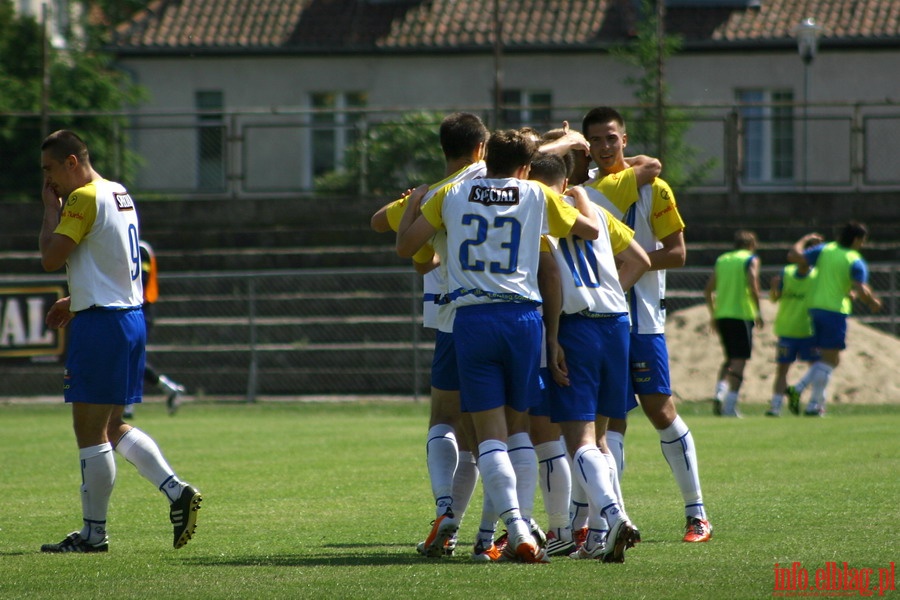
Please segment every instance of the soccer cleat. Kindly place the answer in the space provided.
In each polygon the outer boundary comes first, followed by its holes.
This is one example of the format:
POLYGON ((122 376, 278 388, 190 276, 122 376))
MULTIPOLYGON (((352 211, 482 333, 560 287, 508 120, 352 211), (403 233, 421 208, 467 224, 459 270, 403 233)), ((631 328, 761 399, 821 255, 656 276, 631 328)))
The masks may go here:
POLYGON ((129 420, 134 418, 134 412, 132 406, 133 405, 126 405, 126 406, 123 412, 122 418, 126 420, 129 420))
POLYGON ((505 549, 508 543, 508 531, 504 530, 503 534, 500 535, 494 542, 494 544, 498 549, 501 553, 505 549))
POLYGON ((825 414, 825 408, 817 403, 811 401, 807 406, 803 416, 814 417, 823 417, 825 414))
POLYGON ((605 545, 600 544, 590 550, 585 549, 584 545, 579 546, 576 550, 572 552, 568 555, 570 559, 581 560, 604 560, 605 545))
POLYGON ((626 548, 633 548, 636 544, 641 542, 642 540, 640 532, 637 527, 632 524, 632 535, 630 540, 626 543, 626 548))
POLYGON ((183 488, 179 498, 170 505, 170 520, 174 527, 174 540, 173 545, 175 549, 179 549, 188 543, 195 532, 197 520, 197 512, 201 507, 202 496, 199 490, 188 484, 183 488))
POLYGON ((780 417, 780 412, 770 409, 765 412, 765 416, 772 417, 780 417))
POLYGON ((530 520, 530 532, 538 548, 546 548, 547 544, 547 537, 544 531, 540 527, 536 521, 532 517, 530 520))
POLYGON ((494 562, 499 560, 501 556, 501 552, 493 542, 488 548, 485 548, 482 541, 478 540, 474 548, 472 555, 472 560, 476 562, 494 562))
POLYGON ((445 542, 444 547, 444 556, 454 556, 456 548, 458 544, 457 534, 455 534, 445 542))
POLYGON ((457 533, 459 526, 459 522, 456 518, 451 508, 448 507, 444 514, 434 520, 432 524, 432 529, 425 541, 421 544, 422 548, 418 551, 422 555, 433 558, 445 555, 445 544, 457 533))
POLYGON ((588 527, 583 527, 573 531, 573 541, 577 548, 583 546, 587 538, 588 532, 588 527))
POLYGON ((63 540, 59 543, 53 544, 45 544, 41 546, 41 552, 50 553, 103 553, 108 552, 108 538, 105 537, 103 541, 97 544, 90 544, 81 537, 80 532, 72 532, 63 540))
POLYGON ((712 536, 712 526, 708 521, 695 517, 687 517, 683 541, 691 543, 706 542, 710 540, 712 536))
POLYGON ((499 559, 502 562, 520 562, 534 564, 549 563, 550 560, 544 549, 538 547, 531 536, 527 536, 509 541, 503 550, 499 559))
POLYGON ((545 548, 548 556, 567 556, 576 550, 575 542, 570 540, 568 541, 561 539, 555 531, 551 530, 546 535, 547 540, 545 548))
POLYGON ((187 392, 184 386, 173 381, 164 375, 159 375, 158 387, 167 395, 166 402, 167 408, 169 415, 174 415, 180 406, 179 397, 187 392))
POLYGON ((630 521, 620 512, 615 522, 611 525, 602 556, 603 563, 625 563, 625 550, 634 546, 634 528, 630 521))
POLYGON ((798 392, 794 386, 789 386, 785 389, 785 393, 788 398, 788 407, 790 412, 795 415, 800 415, 800 392, 798 392))
POLYGON ((714 416, 722 416, 722 407, 723 403, 720 399, 716 398, 713 401, 713 412, 714 416))

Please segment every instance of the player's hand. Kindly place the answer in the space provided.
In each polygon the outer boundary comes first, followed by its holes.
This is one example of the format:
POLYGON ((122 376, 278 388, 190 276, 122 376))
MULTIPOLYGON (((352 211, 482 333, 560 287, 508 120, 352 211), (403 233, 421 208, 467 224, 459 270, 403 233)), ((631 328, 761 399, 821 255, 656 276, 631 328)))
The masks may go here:
POLYGON ((49 182, 45 179, 42 188, 42 201, 45 207, 45 208, 58 211, 62 205, 62 200, 59 196, 53 189, 49 182))
POLYGON ((562 387, 568 387, 570 383, 568 376, 568 371, 565 359, 565 354, 563 349, 559 344, 554 341, 548 341, 547 348, 547 356, 548 368, 555 383, 562 387))
POLYGON ((64 328, 71 320, 76 315, 68 309, 70 309, 70 297, 66 297, 56 301, 46 315, 45 322, 48 328, 55 329, 64 328))
POLYGON ((881 299, 873 296, 868 304, 871 311, 874 313, 880 312, 883 305, 881 299))
POLYGON ((409 194, 409 208, 415 211, 415 215, 420 212, 421 202, 425 195, 429 189, 429 185, 423 184, 411 190, 409 194))
POLYGON ((586 156, 590 156, 590 144, 584 136, 579 132, 569 130, 569 121, 563 121, 564 138, 570 145, 570 149, 575 150, 579 149, 584 152, 586 156))

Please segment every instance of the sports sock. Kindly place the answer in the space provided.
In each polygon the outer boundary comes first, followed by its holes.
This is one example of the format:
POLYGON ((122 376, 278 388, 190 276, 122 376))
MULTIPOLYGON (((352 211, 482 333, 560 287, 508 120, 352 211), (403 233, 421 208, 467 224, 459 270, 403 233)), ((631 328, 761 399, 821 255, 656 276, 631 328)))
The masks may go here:
POLYGON ((527 431, 508 436, 508 454, 516 479, 516 491, 519 509, 523 518, 527 520, 533 516, 533 512, 538 476, 538 465, 534 447, 527 431))
POLYGON ((724 403, 722 410, 722 416, 737 416, 737 406, 739 395, 739 391, 729 391, 725 396, 724 403))
POLYGON ((724 401, 726 395, 729 389, 729 385, 726 379, 721 379, 717 384, 715 393, 714 397, 720 401, 724 401))
POLYGON ((505 524, 511 540, 517 537, 529 534, 529 529, 519 509, 516 491, 516 474, 512 467, 507 450, 507 445, 499 440, 489 439, 479 444, 479 455, 478 462, 483 482, 484 492, 490 497, 490 501, 496 514, 505 524))
POLYGON ((106 527, 108 507, 116 476, 116 467, 111 444, 106 443, 80 449, 79 454, 83 482, 80 489, 83 515, 83 527, 80 533, 81 537, 89 543, 96 544, 103 542, 106 537, 106 527))
POLYGON ((610 479, 609 464, 597 446, 592 444, 586 444, 577 450, 573 458, 573 479, 577 480, 584 488, 587 494, 590 507, 588 522, 588 528, 597 530, 605 528, 599 519, 609 514, 616 514, 620 509, 610 479))
POLYGON ((607 462, 609 473, 609 481, 617 501, 624 511, 625 506, 620 484, 620 478, 618 474, 616 459, 612 454, 602 453, 602 455, 607 462))
POLYGON ((449 424, 439 424, 431 427, 428 431, 426 445, 426 462, 436 507, 436 516, 442 516, 453 503, 452 491, 453 481, 458 462, 458 448, 454 430, 449 424))
POLYGON ((770 410, 775 413, 779 413, 782 407, 784 399, 784 394, 773 394, 770 405, 770 410))
POLYGON ((171 502, 177 500, 185 484, 178 479, 174 472, 165 460, 158 446, 152 438, 137 428, 131 428, 121 436, 115 448, 126 460, 135 466, 141 475, 156 486, 171 502))
POLYGON ((696 450, 691 432, 680 416, 676 416, 671 425, 664 430, 657 430, 663 455, 669 465, 683 498, 686 516, 706 519, 697 464, 696 450))
POLYGON ((620 481, 625 468, 624 437, 624 434, 620 432, 607 430, 605 434, 607 445, 616 462, 617 475, 618 475, 620 481))
POLYGON ((818 361, 811 369, 815 370, 811 377, 811 392, 810 403, 818 406, 820 410, 825 407, 827 390, 833 371, 833 367, 824 362, 818 361))
POLYGON ((809 366, 809 367, 799 381, 793 386, 798 393, 801 393, 809 386, 814 375, 814 368, 816 364, 820 364, 818 361, 809 366))
POLYGON ((478 468, 474 457, 472 453, 468 451, 460 451, 458 455, 458 465, 453 479, 452 488, 453 505, 455 514, 458 519, 462 519, 472 498, 479 476, 478 468))
POLYGON ((539 479, 544 504, 548 517, 548 529, 566 528, 570 527, 569 507, 571 500, 571 470, 562 439, 535 446, 535 451, 539 465, 539 479))
MULTIPOLYGON (((570 519, 573 532, 577 531, 587 526, 589 510, 589 503, 587 495, 583 487, 576 477, 572 476, 571 493, 570 519)), ((573 466, 570 457, 570 472, 574 472, 573 466)))

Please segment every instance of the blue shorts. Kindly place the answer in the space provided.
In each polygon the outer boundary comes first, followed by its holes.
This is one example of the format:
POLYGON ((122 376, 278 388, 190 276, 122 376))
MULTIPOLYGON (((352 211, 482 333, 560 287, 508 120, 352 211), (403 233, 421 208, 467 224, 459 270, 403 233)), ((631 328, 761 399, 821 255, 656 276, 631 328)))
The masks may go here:
POLYGON ((549 386, 551 385, 552 375, 547 367, 541 367, 539 371, 540 375, 540 384, 541 390, 540 401, 529 409, 529 414, 534 416, 551 417, 551 399, 549 386))
POLYGON ((813 336, 815 346, 820 349, 826 349, 831 350, 836 349, 841 350, 846 349, 847 315, 837 312, 820 309, 810 309, 809 312, 812 321, 814 333, 813 336))
MULTIPOLYGON (((657 394, 671 396, 669 361, 665 334, 640 334, 632 332, 630 339, 630 349, 629 353, 631 380, 634 393, 641 395, 657 394)), ((635 408, 636 401, 629 409, 635 408)))
POLYGON ((599 318, 594 318, 578 315, 564 315, 560 317, 558 340, 564 350, 569 374, 570 386, 562 387, 550 382, 551 396, 551 417, 554 422, 575 421, 594 421, 598 415, 614 418, 625 418, 627 397, 629 392, 628 363, 630 321, 628 314, 599 318))
POLYGON ((459 379, 453 334, 437 330, 431 373, 431 386, 438 389, 450 391, 459 391, 459 379))
POLYGON ((69 325, 70 336, 64 378, 64 397, 66 402, 121 405, 140 403, 142 398, 146 337, 146 328, 142 310, 107 310, 96 308, 78 312, 69 325))
POLYGON ((776 362, 782 364, 792 364, 798 359, 807 362, 813 362, 819 359, 819 354, 813 337, 799 338, 780 337, 777 342, 776 351, 776 362))
POLYGON ((542 339, 542 320, 535 303, 486 303, 459 307, 454 320, 453 331, 459 376, 461 408, 463 412, 479 412, 505 406, 523 412, 539 403, 541 394, 539 372, 542 339))

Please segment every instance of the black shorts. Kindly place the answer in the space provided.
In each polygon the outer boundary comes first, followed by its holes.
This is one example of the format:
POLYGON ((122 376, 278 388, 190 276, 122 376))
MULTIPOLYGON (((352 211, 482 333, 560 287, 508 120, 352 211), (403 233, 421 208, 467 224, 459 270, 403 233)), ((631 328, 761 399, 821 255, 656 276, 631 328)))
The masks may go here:
POLYGON ((754 322, 730 318, 716 319, 716 321, 720 338, 727 360, 736 359, 748 359, 751 357, 752 345, 752 331, 754 326, 754 322))

